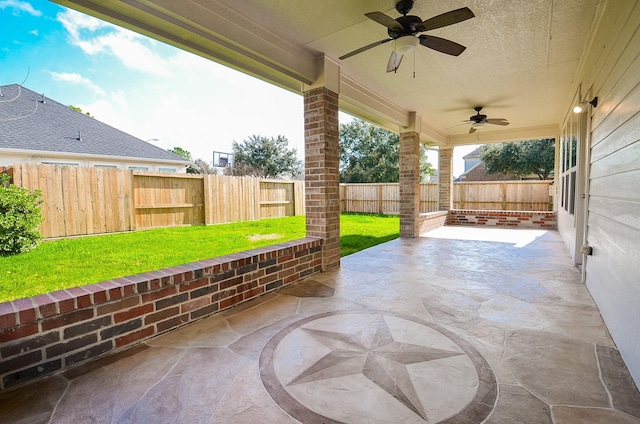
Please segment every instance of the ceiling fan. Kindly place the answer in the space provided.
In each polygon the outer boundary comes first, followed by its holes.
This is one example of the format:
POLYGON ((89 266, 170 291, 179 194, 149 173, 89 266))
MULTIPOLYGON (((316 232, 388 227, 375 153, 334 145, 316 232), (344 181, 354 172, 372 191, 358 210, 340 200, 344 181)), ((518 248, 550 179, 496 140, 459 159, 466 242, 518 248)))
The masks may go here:
POLYGON ((387 67, 387 72, 395 72, 399 67, 404 54, 411 52, 419 44, 431 49, 454 56, 459 56, 467 47, 446 39, 423 34, 418 36, 418 33, 444 27, 464 21, 475 16, 469 8, 465 7, 441 14, 423 21, 419 16, 408 15, 414 4, 414 0, 400 0, 396 5, 396 9, 402 16, 395 19, 379 11, 366 13, 365 16, 386 27, 389 37, 362 47, 340 57, 340 60, 346 59, 380 45, 396 40, 396 48, 391 54, 387 67))
POLYGON ((483 108, 482 106, 477 106, 473 108, 477 113, 471 116, 468 121, 464 121, 464 123, 470 123, 472 124, 468 134, 474 133, 478 128, 482 128, 486 124, 498 125, 503 126, 509 125, 509 122, 504 118, 486 118, 488 116, 480 113, 483 108))

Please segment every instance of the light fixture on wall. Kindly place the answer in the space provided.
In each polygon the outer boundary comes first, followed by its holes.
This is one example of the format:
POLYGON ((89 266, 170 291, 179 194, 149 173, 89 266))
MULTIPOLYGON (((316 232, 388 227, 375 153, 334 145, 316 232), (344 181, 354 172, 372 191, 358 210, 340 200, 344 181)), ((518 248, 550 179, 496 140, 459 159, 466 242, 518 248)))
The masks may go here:
POLYGON ((412 35, 407 36, 403 36, 397 39, 395 44, 397 54, 401 55, 405 55, 409 53, 413 52, 419 43, 419 38, 412 35))
POLYGON ((575 113, 581 113, 588 103, 589 104, 593 107, 597 107, 598 99, 597 95, 590 101, 583 100, 580 104, 576 105, 573 109, 574 114, 575 113))

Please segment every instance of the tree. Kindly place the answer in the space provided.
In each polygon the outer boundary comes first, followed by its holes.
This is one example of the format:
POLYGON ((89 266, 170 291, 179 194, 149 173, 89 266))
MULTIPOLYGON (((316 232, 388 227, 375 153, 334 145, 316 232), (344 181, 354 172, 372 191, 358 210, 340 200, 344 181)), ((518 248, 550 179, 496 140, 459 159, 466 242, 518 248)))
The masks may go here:
MULTIPOLYGON (((399 135, 383 129, 358 119, 355 119, 349 123, 340 125, 340 181, 345 183, 374 182, 399 182, 399 135)), ((420 175, 433 175, 433 169, 426 159, 426 151, 421 145, 420 156, 420 175)))
MULTIPOLYGON (((193 162, 186 167, 186 173, 191 174, 196 174, 209 173, 207 172, 203 172, 193 161, 192 156, 190 152, 180 147, 176 147, 169 149, 167 151, 176 155, 184 159, 193 162)), ((205 162, 201 159, 197 159, 196 161, 201 160, 199 161, 205 162)), ((206 166, 207 165, 205 161, 206 166)))
MULTIPOLYGON (((72 106, 74 105, 69 105, 69 108, 80 113, 83 113, 82 109, 80 107, 72 106)), ((92 118, 94 118, 94 116, 89 112, 84 113, 84 114, 92 118)))
POLYGON ((288 141, 286 137, 279 135, 276 138, 253 135, 241 143, 233 141, 232 148, 234 156, 234 164, 233 168, 226 168, 225 173, 233 175, 246 175, 265 178, 295 177, 301 173, 303 168, 303 164, 297 157, 296 148, 288 150, 288 141))
POLYGON ((535 174, 542 180, 547 179, 555 167, 555 139, 541 139, 522 142, 522 160, 529 174, 535 174))
POLYGON ((486 168, 489 173, 505 174, 513 174, 518 178, 522 178, 528 175, 535 174, 542 180, 548 178, 549 174, 554 170, 555 150, 555 143, 554 139, 542 139, 520 142, 514 142, 483 145, 480 152, 481 159, 485 164, 486 168))
POLYGON ((216 169, 212 167, 209 163, 200 158, 199 158, 194 161, 193 166, 198 172, 195 173, 202 174, 210 174, 215 175, 218 173, 216 169))
POLYGON ((192 156, 190 152, 180 147, 174 147, 170 149, 167 149, 167 151, 185 159, 185 160, 192 161, 192 156))

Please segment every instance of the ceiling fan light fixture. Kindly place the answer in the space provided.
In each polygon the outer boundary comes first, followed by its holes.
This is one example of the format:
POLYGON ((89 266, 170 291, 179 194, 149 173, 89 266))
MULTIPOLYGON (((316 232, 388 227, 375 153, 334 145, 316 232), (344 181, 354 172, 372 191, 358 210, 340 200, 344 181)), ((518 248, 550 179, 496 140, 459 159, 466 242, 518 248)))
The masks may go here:
POLYGON ((417 46, 418 46, 419 42, 419 38, 412 35, 402 36, 396 40, 396 50, 397 54, 404 55, 408 54, 414 51, 417 46))
POLYGON ((472 124, 471 128, 478 129, 483 127, 484 125, 484 123, 482 122, 479 122, 472 124))

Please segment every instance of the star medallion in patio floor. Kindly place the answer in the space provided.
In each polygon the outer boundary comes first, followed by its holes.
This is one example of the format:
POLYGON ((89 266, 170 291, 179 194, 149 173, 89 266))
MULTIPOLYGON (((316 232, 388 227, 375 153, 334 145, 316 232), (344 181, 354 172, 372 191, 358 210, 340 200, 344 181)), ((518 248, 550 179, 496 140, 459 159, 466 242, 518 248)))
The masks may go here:
POLYGON ((269 394, 289 414, 304 423, 366 422, 371 423, 395 422, 410 423, 438 422, 475 423, 485 419, 493 407, 496 397, 496 384, 494 375, 484 358, 470 345, 454 334, 432 323, 428 323, 416 318, 399 316, 388 312, 359 311, 329 312, 308 317, 286 327, 271 338, 263 350, 260 360, 261 377, 269 394))

